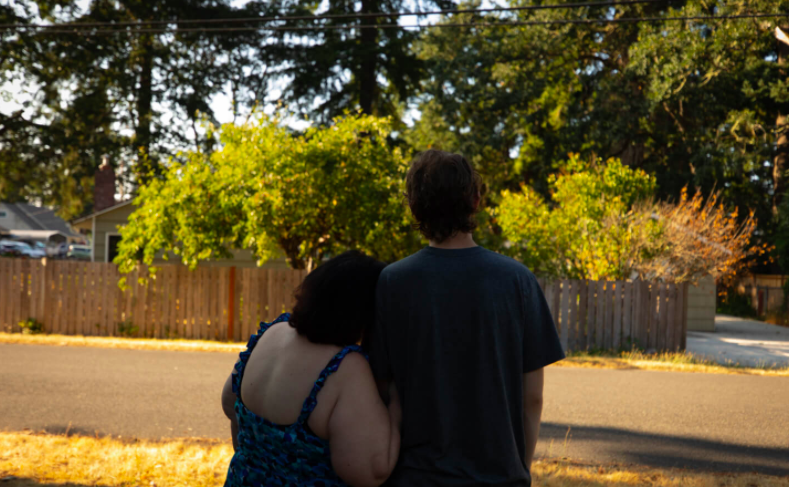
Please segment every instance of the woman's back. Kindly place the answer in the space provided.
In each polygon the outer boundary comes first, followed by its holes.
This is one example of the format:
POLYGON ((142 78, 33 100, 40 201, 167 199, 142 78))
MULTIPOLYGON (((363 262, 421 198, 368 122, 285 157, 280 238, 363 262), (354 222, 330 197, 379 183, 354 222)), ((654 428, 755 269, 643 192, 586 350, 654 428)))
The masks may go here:
MULTIPOLYGON (((329 432, 329 419, 341 393, 341 380, 326 380, 335 372, 346 357, 361 350, 355 345, 344 347, 311 343, 286 324, 290 315, 284 314, 270 324, 262 324, 259 333, 251 338, 246 351, 241 353, 233 379, 233 391, 237 397, 234 407, 238 422, 238 449, 231 462, 226 486, 259 485, 319 485, 323 486, 346 485, 333 470, 330 453, 329 432)), ((360 356, 348 360, 365 360, 360 356)))

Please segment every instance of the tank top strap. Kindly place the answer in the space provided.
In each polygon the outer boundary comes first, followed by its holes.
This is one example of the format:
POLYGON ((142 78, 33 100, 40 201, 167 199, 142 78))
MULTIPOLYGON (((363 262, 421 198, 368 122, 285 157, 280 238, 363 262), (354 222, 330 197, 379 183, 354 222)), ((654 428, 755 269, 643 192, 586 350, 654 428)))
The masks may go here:
POLYGON ((337 371, 342 361, 349 353, 354 352, 360 353, 367 359, 367 355, 359 345, 351 345, 345 347, 336 354, 322 371, 315 383, 309 395, 304 401, 301 413, 296 424, 305 424, 317 404, 317 396, 324 385, 327 378, 337 371))
POLYGON ((290 320, 290 313, 283 313, 273 321, 269 323, 261 322, 256 334, 251 335, 248 341, 246 349, 239 354, 239 358, 235 365, 232 380, 232 388, 235 395, 240 398, 240 387, 246 365, 251 354, 264 332, 268 330, 272 325, 290 320))

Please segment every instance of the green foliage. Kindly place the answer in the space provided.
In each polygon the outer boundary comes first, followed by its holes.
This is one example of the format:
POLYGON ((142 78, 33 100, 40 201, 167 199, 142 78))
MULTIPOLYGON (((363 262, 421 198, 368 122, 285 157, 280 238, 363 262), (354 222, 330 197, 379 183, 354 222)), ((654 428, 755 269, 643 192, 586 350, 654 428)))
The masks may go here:
POLYGON ((717 297, 716 312, 720 314, 724 314, 744 318, 758 318, 756 310, 753 306, 749 297, 740 293, 733 289, 730 289, 725 292, 719 293, 717 297))
POLYGON ((29 319, 21 321, 18 324, 22 330, 22 334, 38 334, 43 333, 44 329, 44 325, 40 322, 34 318, 29 318, 29 319))
MULTIPOLYGON (((656 198, 677 200, 683 187, 700 188, 705 196, 721 189, 722 199, 745 215, 754 208, 762 238, 772 239, 776 222, 772 209, 787 189, 785 167, 775 170, 778 136, 786 127, 780 116, 789 112, 785 69, 779 66, 773 30, 783 19, 762 19, 757 22, 747 20, 617 24, 559 25, 428 30, 416 47, 430 72, 424 84, 420 119, 408 137, 411 142, 462 152, 475 160, 491 190, 490 206, 495 210, 501 190, 516 191, 523 182, 548 199, 552 175, 561 172, 568 153, 579 153, 584 160, 595 156, 621 159, 623 164, 656 175, 656 198)), ((591 7, 571 13, 584 18, 683 16, 786 12, 789 0, 720 1, 689 0, 674 10, 664 3, 591 7)), ((443 20, 449 23, 508 20, 534 21, 567 19, 568 13, 557 9, 503 14, 458 14, 443 20)))
POLYGON ((139 330, 139 327, 135 325, 130 321, 125 321, 117 323, 117 331, 120 336, 127 337, 135 337, 139 330))
POLYGON ((363 115, 349 115, 334 120, 331 126, 313 126, 301 135, 291 133, 274 119, 262 116, 247 124, 222 126, 222 148, 210 155, 190 153, 185 164, 171 164, 162 180, 154 180, 142 188, 136 200, 137 209, 121 232, 123 236, 116 261, 122 272, 130 272, 140 260, 150 265, 159 252, 177 254, 184 263, 193 269, 200 260, 218 257, 230 257, 230 249, 245 248, 253 250, 261 263, 284 254, 292 268, 311 268, 324 258, 354 247, 384 260, 395 260, 418 248, 419 240, 410 228, 402 197, 402 186, 407 163, 401 151, 388 145, 390 121, 363 115))
POLYGON ((612 159, 603 164, 582 162, 576 155, 567 162, 565 172, 549 179, 551 198, 548 202, 532 188, 523 185, 520 192, 503 191, 501 203, 497 211, 497 221, 511 245, 508 251, 538 274, 582 279, 628 279, 636 261, 649 257, 650 242, 657 244, 661 226, 644 212, 634 208, 638 202, 650 199, 655 189, 655 178, 641 171, 623 166, 619 160, 612 159))

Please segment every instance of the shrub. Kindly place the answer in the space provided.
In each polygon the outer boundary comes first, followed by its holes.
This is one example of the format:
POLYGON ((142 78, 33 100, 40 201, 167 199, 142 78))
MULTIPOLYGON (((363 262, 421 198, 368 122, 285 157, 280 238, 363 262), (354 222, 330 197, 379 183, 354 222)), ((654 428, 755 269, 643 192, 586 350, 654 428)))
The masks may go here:
POLYGON ((38 334, 43 333, 43 324, 34 318, 29 318, 29 319, 19 322, 19 325, 22 329, 22 334, 38 334))
POLYGON ((133 325, 131 321, 125 321, 117 324, 118 334, 125 337, 132 337, 136 335, 140 327, 133 325))

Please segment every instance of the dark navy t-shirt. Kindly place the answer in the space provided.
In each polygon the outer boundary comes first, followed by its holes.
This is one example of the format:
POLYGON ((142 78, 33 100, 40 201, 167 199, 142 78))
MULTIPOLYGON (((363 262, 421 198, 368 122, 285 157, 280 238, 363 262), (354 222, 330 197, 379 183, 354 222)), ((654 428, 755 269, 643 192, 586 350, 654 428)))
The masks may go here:
POLYGON ((480 247, 452 250, 427 247, 413 255, 385 268, 378 281, 376 322, 369 344, 371 365, 377 380, 394 380, 403 405, 403 423, 400 459, 387 485, 414 486, 529 485, 529 475, 523 459, 525 454, 523 416, 523 373, 539 369, 564 357, 548 306, 533 274, 517 261, 480 247))

